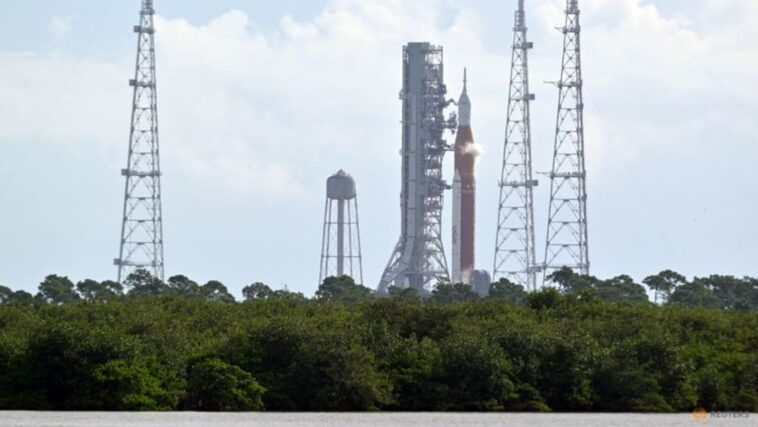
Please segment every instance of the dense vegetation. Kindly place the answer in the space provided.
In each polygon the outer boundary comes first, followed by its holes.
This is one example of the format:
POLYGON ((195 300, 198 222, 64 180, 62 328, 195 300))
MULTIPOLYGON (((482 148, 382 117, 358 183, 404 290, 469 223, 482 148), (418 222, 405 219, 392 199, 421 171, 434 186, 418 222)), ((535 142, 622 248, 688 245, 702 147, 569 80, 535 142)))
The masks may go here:
POLYGON ((758 281, 719 276, 689 281, 674 272, 664 272, 644 280, 661 304, 649 303, 645 288, 625 276, 604 281, 562 270, 552 276, 559 288, 528 294, 521 287, 504 280, 493 284, 486 299, 464 285, 441 285, 429 296, 410 290, 392 289, 388 298, 378 298, 348 278, 327 278, 313 299, 257 283, 243 289, 246 301, 238 304, 219 281, 200 285, 183 276, 173 277, 165 284, 142 271, 129 277, 124 284, 86 280, 75 285, 65 277, 50 276, 41 284, 37 296, 0 287, 0 409, 103 410, 193 410, 226 411, 250 410, 555 411, 687 411, 699 406, 709 409, 758 411, 758 311, 758 281))

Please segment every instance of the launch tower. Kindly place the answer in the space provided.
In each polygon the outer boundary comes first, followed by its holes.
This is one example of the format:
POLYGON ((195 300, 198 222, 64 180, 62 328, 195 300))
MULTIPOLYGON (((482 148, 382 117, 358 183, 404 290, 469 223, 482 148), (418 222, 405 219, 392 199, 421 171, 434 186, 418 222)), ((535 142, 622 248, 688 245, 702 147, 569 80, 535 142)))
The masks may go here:
POLYGON ((450 148, 443 135, 446 130, 455 130, 455 120, 446 119, 443 112, 448 103, 445 98, 447 90, 444 84, 443 48, 426 43, 410 43, 403 48, 403 88, 400 95, 402 102, 402 150, 401 235, 382 276, 378 289, 378 293, 386 293, 389 286, 416 288, 423 293, 439 281, 449 281, 450 277, 442 241, 442 215, 444 192, 449 187, 443 179, 442 165, 445 152, 450 148))

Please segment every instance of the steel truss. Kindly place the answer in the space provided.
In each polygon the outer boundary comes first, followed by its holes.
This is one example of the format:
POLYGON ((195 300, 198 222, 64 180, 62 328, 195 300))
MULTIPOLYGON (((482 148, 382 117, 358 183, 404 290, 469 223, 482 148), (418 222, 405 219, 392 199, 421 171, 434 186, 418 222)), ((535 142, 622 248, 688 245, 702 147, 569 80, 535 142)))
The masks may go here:
POLYGON ((132 113, 127 168, 122 170, 122 174, 125 178, 125 186, 119 258, 114 260, 114 264, 118 266, 118 281, 120 282, 132 272, 139 269, 146 269, 159 279, 164 280, 163 232, 161 196, 161 174, 159 152, 154 33, 155 33, 153 0, 142 0, 139 25, 134 27, 138 40, 135 76, 129 83, 133 90, 132 113))
POLYGON ((401 236, 390 258, 379 285, 378 293, 385 293, 390 285, 403 288, 412 287, 424 292, 430 291, 437 282, 449 282, 449 272, 442 240, 442 212, 445 192, 449 187, 443 178, 442 166, 445 153, 451 149, 443 137, 445 130, 454 131, 457 126, 456 119, 445 119, 444 110, 449 104, 445 97, 447 91, 444 81, 443 48, 425 43, 412 43, 404 47, 404 63, 403 67, 404 85, 401 97, 403 104, 403 160, 401 201, 402 229, 401 236))
POLYGON ((533 195, 533 190, 539 183, 533 179, 530 113, 530 104, 535 98, 529 89, 528 51, 534 47, 527 37, 526 17, 523 0, 519 0, 515 16, 506 132, 501 177, 499 184, 500 192, 493 275, 493 280, 505 278, 530 290, 536 289, 536 276, 539 269, 536 261, 533 195))
POLYGON ((547 280, 549 274, 557 269, 568 267, 582 274, 589 274, 590 266, 588 244, 586 175, 583 115, 584 107, 583 103, 580 38, 581 30, 578 0, 568 0, 565 12, 565 25, 561 30, 564 36, 562 63, 560 80, 556 83, 559 93, 553 164, 550 175, 551 187, 543 281, 547 280))

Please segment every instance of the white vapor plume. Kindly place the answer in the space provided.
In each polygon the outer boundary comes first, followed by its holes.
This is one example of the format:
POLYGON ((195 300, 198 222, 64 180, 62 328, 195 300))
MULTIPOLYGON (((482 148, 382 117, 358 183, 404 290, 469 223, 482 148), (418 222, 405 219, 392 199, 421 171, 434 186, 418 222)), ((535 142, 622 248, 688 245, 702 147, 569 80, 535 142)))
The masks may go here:
POLYGON ((480 159, 485 152, 484 148, 481 144, 471 141, 470 141, 463 145, 463 154, 467 154, 475 156, 475 164, 478 164, 480 159))

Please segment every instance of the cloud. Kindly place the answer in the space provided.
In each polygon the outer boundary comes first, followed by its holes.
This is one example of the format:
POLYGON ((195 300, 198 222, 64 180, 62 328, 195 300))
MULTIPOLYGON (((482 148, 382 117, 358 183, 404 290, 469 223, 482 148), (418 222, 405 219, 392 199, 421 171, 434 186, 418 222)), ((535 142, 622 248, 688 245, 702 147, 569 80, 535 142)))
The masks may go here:
POLYGON ((129 65, 108 63, 91 58, 52 54, 30 53, 0 53, 0 86, 6 95, 0 106, 0 140, 62 144, 72 148, 105 147, 124 137, 124 131, 128 129, 129 106, 121 100, 126 100, 124 70, 129 65))
MULTIPOLYGON (((400 47, 409 40, 428 40, 445 45, 450 96, 454 98, 461 67, 469 65, 475 97, 477 130, 490 153, 498 153, 504 118, 503 100, 507 95, 508 54, 490 49, 481 29, 486 16, 461 2, 436 0, 414 2, 333 0, 312 20, 301 22, 284 15, 275 31, 258 30, 243 11, 231 10, 199 26, 182 19, 157 18, 158 61, 163 152, 169 166, 196 182, 244 196, 303 197, 320 189, 311 179, 324 174, 313 160, 363 163, 357 158, 377 159, 384 168, 396 164, 398 105, 395 95, 400 87, 400 47)), ((738 2, 742 13, 725 9, 722 1, 706 2, 692 14, 727 13, 747 26, 702 34, 681 16, 666 17, 652 4, 639 0, 589 0, 582 3, 587 109, 587 140, 591 167, 604 175, 622 174, 629 161, 658 150, 690 143, 700 127, 724 124, 733 110, 719 114, 693 105, 692 99, 725 98, 745 118, 755 114, 755 103, 747 91, 730 89, 732 80, 755 86, 756 54, 747 46, 734 42, 758 13, 754 2, 738 2)), ((11 93, 24 93, 3 106, 4 135, 18 138, 29 136, 65 141, 93 141, 106 146, 123 146, 129 92, 121 85, 128 76, 130 57, 117 63, 37 53, 2 57, 5 84, 12 82, 11 93), (44 125, 24 128, 22 117, 54 107, 44 125), (70 85, 80 78, 85 72, 89 84, 72 91, 70 85), (93 124, 90 118, 96 115, 102 119, 93 124)), ((557 74, 561 37, 551 29, 562 22, 563 0, 538 2, 529 16, 537 46, 532 53, 533 90, 539 94, 534 109, 535 136, 550 142, 555 91, 538 83, 557 74)), ((70 30, 70 17, 54 17, 49 25, 52 33, 61 39, 70 30)), ((737 120, 736 127, 755 129, 749 120, 737 120)))
POLYGON ((214 169, 224 188, 247 188, 248 193, 282 197, 320 193, 322 185, 311 178, 328 174, 359 156, 382 161, 388 166, 396 162, 397 104, 400 48, 409 35, 406 31, 397 31, 408 21, 425 20, 431 9, 414 7, 417 15, 409 16, 401 2, 374 2, 338 1, 332 3, 311 22, 301 23, 286 15, 275 32, 265 33, 252 29, 248 15, 234 9, 200 26, 192 25, 181 19, 157 19, 162 114, 165 152, 171 152, 173 141, 181 141, 182 163, 191 164, 198 179, 205 179, 214 169), (238 185, 235 180, 245 178, 258 184, 238 185), (205 163, 224 167, 197 167, 205 163), (266 176, 269 181, 253 178, 266 176))

